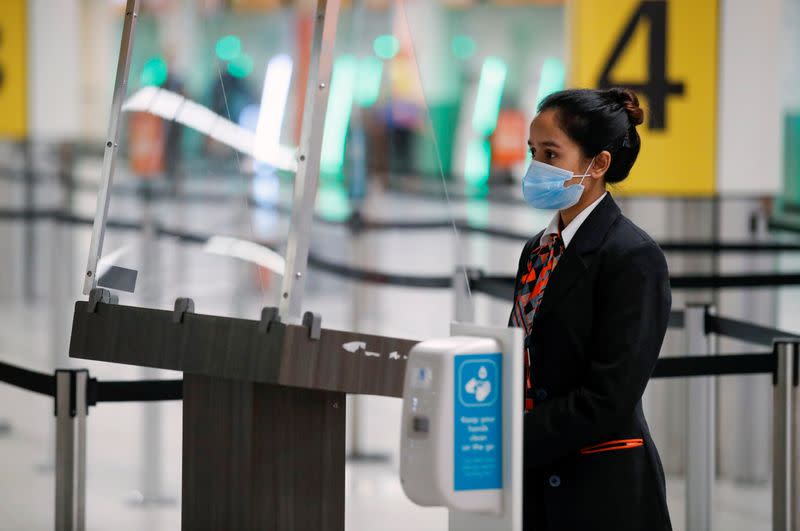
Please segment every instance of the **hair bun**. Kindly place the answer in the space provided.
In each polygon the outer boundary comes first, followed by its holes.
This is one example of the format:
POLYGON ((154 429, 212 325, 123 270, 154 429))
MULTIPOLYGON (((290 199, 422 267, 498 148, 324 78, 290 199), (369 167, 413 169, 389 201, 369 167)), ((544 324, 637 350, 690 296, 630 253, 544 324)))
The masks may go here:
POLYGON ((644 119, 644 111, 640 106, 638 97, 634 91, 626 88, 612 88, 607 92, 612 96, 614 100, 624 108, 632 125, 637 126, 643 123, 644 119))

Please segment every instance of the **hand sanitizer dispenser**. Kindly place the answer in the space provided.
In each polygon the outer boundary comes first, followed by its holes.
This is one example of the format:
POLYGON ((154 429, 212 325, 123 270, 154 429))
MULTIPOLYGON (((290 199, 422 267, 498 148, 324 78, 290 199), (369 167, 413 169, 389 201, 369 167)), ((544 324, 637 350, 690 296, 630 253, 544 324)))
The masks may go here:
POLYGON ((401 436, 400 476, 405 494, 417 504, 425 506, 443 506, 449 509, 449 531, 522 531, 522 522, 523 338, 521 329, 490 327, 454 322, 451 326, 452 337, 420 342, 409 352, 405 376, 401 436))
POLYGON ((409 354, 405 383, 402 432, 401 465, 401 479, 405 492, 412 501, 425 506, 441 506, 468 511, 499 514, 502 510, 503 464, 503 429, 502 408, 503 362, 500 343, 492 338, 462 336, 426 341, 415 346, 409 354))

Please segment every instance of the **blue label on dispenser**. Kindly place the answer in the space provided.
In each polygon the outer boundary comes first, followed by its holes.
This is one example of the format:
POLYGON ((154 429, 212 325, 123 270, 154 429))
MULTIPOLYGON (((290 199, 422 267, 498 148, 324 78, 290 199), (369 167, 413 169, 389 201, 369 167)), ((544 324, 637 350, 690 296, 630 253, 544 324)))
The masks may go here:
POLYGON ((468 354, 454 356, 454 487, 454 491, 496 489, 502 488, 502 353, 468 354))

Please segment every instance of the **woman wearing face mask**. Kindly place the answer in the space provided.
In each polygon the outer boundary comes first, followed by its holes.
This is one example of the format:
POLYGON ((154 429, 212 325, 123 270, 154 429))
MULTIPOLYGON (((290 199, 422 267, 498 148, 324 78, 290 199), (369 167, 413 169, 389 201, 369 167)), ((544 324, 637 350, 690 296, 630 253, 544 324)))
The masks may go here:
POLYGON ((671 529, 662 466, 642 411, 641 398, 665 337, 671 304, 669 277, 665 257, 655 242, 621 213, 606 186, 626 179, 640 151, 640 139, 635 127, 643 122, 643 113, 635 93, 622 89, 602 90, 568 90, 551 95, 542 102, 530 128, 529 146, 534 159, 523 181, 524 197, 533 207, 557 211, 548 227, 525 244, 520 258, 509 325, 525 329, 526 381, 524 428, 524 529, 533 531, 612 530, 658 531, 671 529))

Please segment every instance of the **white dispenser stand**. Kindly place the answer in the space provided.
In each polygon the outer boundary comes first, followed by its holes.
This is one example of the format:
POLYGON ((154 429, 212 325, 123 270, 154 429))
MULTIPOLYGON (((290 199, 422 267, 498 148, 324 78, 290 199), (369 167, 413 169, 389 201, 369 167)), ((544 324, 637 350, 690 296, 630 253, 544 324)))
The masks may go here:
POLYGON ((449 531, 522 531, 523 339, 521 329, 489 327, 453 322, 450 337, 425 341, 413 348, 409 356, 404 393, 403 422, 401 433, 401 481, 409 498, 420 505, 449 507, 449 531))

